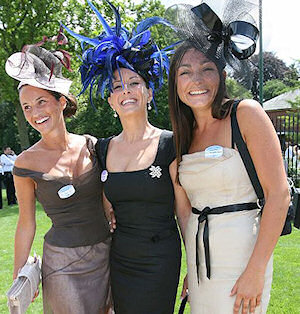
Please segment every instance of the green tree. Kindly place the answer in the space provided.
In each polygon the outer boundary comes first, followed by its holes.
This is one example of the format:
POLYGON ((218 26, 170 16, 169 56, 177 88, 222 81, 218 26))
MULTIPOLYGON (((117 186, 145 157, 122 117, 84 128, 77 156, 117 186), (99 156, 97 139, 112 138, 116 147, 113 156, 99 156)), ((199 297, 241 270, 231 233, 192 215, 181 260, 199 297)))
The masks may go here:
MULTIPOLYGON (((289 66, 286 65, 284 61, 279 58, 272 52, 263 52, 264 66, 263 76, 264 80, 264 94, 265 100, 267 100, 289 90, 300 87, 299 76, 299 62, 297 61, 293 64, 289 66)), ((251 69, 252 83, 251 91, 254 98, 258 100, 259 88, 259 55, 255 55, 250 58, 250 60, 253 66, 251 69)), ((233 72, 233 77, 237 79, 243 75, 243 73, 238 71, 233 72)))
POLYGON ((26 0, 28 1, 18 0, 14 1, 2 0, 0 6, 0 40, 1 44, 0 53, 0 74, 3 79, 0 83, 0 91, 1 101, 5 101, 14 105, 17 119, 17 124, 21 148, 24 149, 30 145, 26 123, 19 103, 16 88, 18 83, 14 80, 9 78, 5 72, 4 65, 7 58, 13 53, 21 50, 24 45, 40 41, 43 35, 53 35, 58 29, 59 17, 59 13, 64 2, 63 0, 59 0, 50 2, 43 0, 26 0))
POLYGON ((291 101, 287 101, 291 104, 292 108, 292 109, 296 109, 300 110, 300 97, 295 97, 297 98, 293 101, 289 100, 291 101))
MULTIPOLYGON (((282 60, 276 57, 274 53, 270 52, 264 52, 263 56, 264 62, 264 83, 269 80, 278 79, 282 80, 284 77, 284 73, 288 72, 288 68, 282 60)), ((255 99, 258 99, 259 89, 259 55, 253 55, 250 59, 253 66, 250 70, 251 74, 252 83, 251 92, 255 99)), ((244 77, 245 73, 243 71, 243 67, 239 70, 235 70, 232 77, 238 80, 240 77, 244 77)))
MULTIPOLYGON (((0 81, 0 109, 5 107, 10 109, 11 124, 8 123, 9 119, 2 119, 1 127, 2 137, 2 143, 8 139, 15 141, 14 148, 20 144, 19 151, 31 145, 39 139, 39 135, 33 128, 28 128, 19 104, 18 95, 16 90, 18 82, 8 77, 4 69, 5 60, 13 53, 21 50, 24 45, 39 42, 45 34, 49 37, 57 33, 59 26, 59 22, 63 22, 68 27, 85 36, 94 37, 104 31, 99 21, 86 2, 82 3, 76 0, 59 0, 50 2, 43 0, 17 0, 13 2, 2 0, 0 6, 0 73, 5 79, 0 81), (19 136, 10 136, 8 129, 19 136)), ((67 127, 72 132, 81 133, 89 133, 98 137, 104 137, 120 132, 121 128, 119 121, 113 117, 113 112, 105 99, 93 97, 93 101, 97 110, 92 109, 88 91, 78 97, 78 112, 75 117, 67 120, 67 127)), ((164 15, 164 7, 159 0, 144 0, 141 4, 135 5, 132 0, 111 0, 113 4, 119 8, 123 26, 130 30, 139 21, 147 17, 164 15)), ((73 80, 70 92, 77 96, 81 89, 80 75, 78 71, 80 63, 78 56, 82 55, 80 45, 75 39, 68 36, 69 40, 68 46, 64 48, 70 52, 72 56, 71 64, 74 71, 64 75, 73 80)), ((170 128, 167 97, 167 86, 165 85, 155 96, 159 114, 157 115, 153 109, 149 114, 150 119, 153 124, 163 128, 170 128)), ((172 33, 166 26, 158 25, 151 29, 155 42, 161 47, 165 47, 172 42, 172 33)), ((111 26, 115 24, 114 14, 108 4, 103 1, 92 1, 111 26)), ((46 48, 54 49, 49 43, 46 48)))
POLYGON ((251 92, 237 82, 235 79, 231 78, 227 78, 226 81, 226 86, 228 94, 229 97, 239 99, 252 98, 251 92))
POLYGON ((12 104, 8 102, 1 102, 0 105, 0 128, 1 132, 0 139, 0 149, 1 151, 3 147, 7 145, 11 147, 14 151, 19 152, 20 148, 18 143, 19 143, 17 128, 15 117, 15 106, 12 104))
POLYGON ((266 101, 283 93, 289 90, 290 88, 285 84, 283 80, 273 79, 275 80, 270 80, 265 83, 264 86, 264 100, 266 101))

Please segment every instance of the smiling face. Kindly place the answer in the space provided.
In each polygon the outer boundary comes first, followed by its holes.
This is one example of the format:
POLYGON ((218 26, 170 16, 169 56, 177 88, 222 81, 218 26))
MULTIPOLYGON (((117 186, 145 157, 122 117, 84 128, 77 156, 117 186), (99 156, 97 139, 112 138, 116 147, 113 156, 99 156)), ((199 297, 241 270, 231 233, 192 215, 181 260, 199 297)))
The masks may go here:
POLYGON ((177 92, 181 101, 193 109, 199 109, 210 108, 217 94, 220 81, 220 76, 216 65, 211 61, 201 52, 193 48, 188 50, 184 55, 180 63, 176 73, 177 92))
POLYGON ((48 133, 57 127, 59 122, 60 123, 64 121, 63 116, 63 110, 66 105, 66 100, 63 96, 58 100, 46 90, 28 85, 21 88, 19 96, 21 105, 26 119, 30 125, 42 134, 48 133))
POLYGON ((117 112, 120 117, 125 116, 134 112, 140 112, 145 113, 146 111, 147 103, 151 102, 152 98, 152 90, 147 88, 145 82, 141 76, 135 72, 125 68, 120 68, 121 75, 121 79, 117 69, 114 73, 114 78, 112 87, 112 91, 108 100, 111 107, 117 112))

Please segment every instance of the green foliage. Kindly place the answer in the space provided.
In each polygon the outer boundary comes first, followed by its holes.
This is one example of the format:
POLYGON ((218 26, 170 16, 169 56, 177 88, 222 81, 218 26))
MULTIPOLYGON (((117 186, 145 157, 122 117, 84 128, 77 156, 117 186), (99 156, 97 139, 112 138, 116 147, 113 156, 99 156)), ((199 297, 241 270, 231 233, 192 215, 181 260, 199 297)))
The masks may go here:
MULTIPOLYGON (((4 68, 5 60, 13 53, 21 50, 24 45, 39 42, 44 35, 50 37, 57 33, 60 21, 77 32, 86 36, 95 37, 103 31, 101 24, 86 2, 80 2, 76 0, 60 0, 52 2, 42 0, 38 1, 32 0, 27 1, 17 0, 12 3, 7 0, 3 0, 0 5, 0 40, 3 44, 0 48, 0 75, 6 79, 0 81, 0 113, 2 113, 0 123, 1 134, 0 141, 2 145, 8 140, 10 145, 18 152, 32 144, 40 138, 39 134, 25 123, 24 118, 19 109, 18 95, 16 88, 18 83, 6 75, 4 68), (23 125, 18 124, 23 119, 23 125), (14 104, 8 107, 7 103, 14 104), (15 107, 17 110, 17 120, 15 107)), ((67 120, 67 126, 70 132, 92 134, 98 137, 104 137, 119 133, 121 129, 119 119, 113 118, 113 113, 107 102, 99 98, 93 100, 97 108, 96 112, 92 107, 89 98, 88 91, 78 98, 78 112, 74 118, 67 120)), ((111 1, 119 9, 123 25, 130 30, 138 21, 151 16, 164 16, 164 7, 159 0, 145 0, 142 4, 135 5, 132 0, 120 1, 111 1)), ((80 63, 81 47, 75 39, 69 37, 69 45, 63 48, 72 54, 71 61, 73 72, 64 72, 65 76, 73 80, 71 91, 74 95, 78 95, 81 89, 80 75, 78 71, 80 63)), ((165 86, 155 97, 158 109, 158 116, 153 110, 149 113, 150 119, 153 124, 162 128, 170 129, 170 124, 168 116, 167 87, 165 86)), ((167 47, 171 42, 171 31, 162 25, 152 27, 153 40, 161 47, 167 47)), ((101 1, 93 1, 110 25, 115 25, 115 17, 108 4, 101 1)), ((55 49, 55 45, 46 43, 45 47, 49 49, 55 49)))
POLYGON ((288 101, 291 105, 293 110, 294 109, 300 109, 300 98, 299 96, 293 101, 290 100, 288 101))
MULTIPOLYGON (((155 94, 155 102, 157 106, 157 114, 154 109, 153 107, 149 114, 149 121, 154 125, 162 129, 166 129, 171 130, 171 124, 169 115, 168 98, 168 88, 167 84, 165 84, 160 91, 155 94)), ((164 79, 167 81, 167 78, 164 79)), ((152 107, 154 106, 151 103, 152 107)))
POLYGON ((20 109, 19 105, 17 89, 18 82, 9 77, 5 72, 5 63, 7 59, 12 53, 20 51, 24 45, 39 42, 45 34, 50 37, 58 33, 59 23, 64 13, 65 0, 48 1, 42 0, 38 1, 34 0, 26 0, 28 1, 18 0, 14 1, 2 0, 0 6, 0 40, 1 44, 0 51, 0 76, 5 79, 0 80, 0 103, 11 103, 16 109, 9 119, 5 120, 0 131, 4 133, 3 138, 9 137, 11 147, 20 148, 20 143, 23 150, 36 140, 36 135, 33 131, 28 137, 28 132, 24 117, 20 109), (14 134, 19 134, 19 137, 14 136, 10 137, 8 131, 13 129, 14 134), (12 124, 15 114, 17 117, 17 123, 12 124))
POLYGON ((96 110, 90 105, 88 100, 80 105, 79 111, 74 118, 67 122, 67 128, 73 132, 79 134, 90 134, 97 137, 107 137, 111 135, 119 133, 121 131, 121 127, 118 118, 113 118, 113 112, 108 103, 102 100, 94 100, 94 103, 97 109, 96 110))
MULTIPOLYGON (((264 66, 263 76, 264 88, 264 96, 265 100, 267 100, 282 93, 287 91, 293 88, 296 88, 300 86, 298 79, 299 74, 298 71, 297 64, 287 66, 284 61, 280 59, 272 52, 265 51, 263 54, 264 66), (275 81, 269 84, 268 82, 270 81, 275 81), (285 86, 284 88, 283 83, 285 86)), ((251 91, 254 98, 258 100, 259 88, 259 55, 255 55, 250 58, 251 62, 254 66, 251 70, 251 73, 253 80, 251 91)), ((234 71, 233 76, 238 77, 242 74, 234 71)))
POLYGON ((4 146, 7 145, 11 146, 14 151, 17 152, 21 149, 20 148, 18 144, 18 139, 16 129, 17 129, 16 124, 16 122, 14 118, 15 113, 15 109, 14 105, 8 102, 0 102, 0 130, 4 130, 0 133, 0 152, 4 146))
POLYGON ((29 0, 25 1, 21 0, 17 0, 12 2, 8 0, 2 0, 0 7, 0 39, 1 43, 0 54, 0 71, 1 77, 5 77, 6 79, 0 81, 0 90, 1 98, 12 102, 16 101, 17 97, 16 88, 17 82, 7 76, 4 69, 4 65, 8 57, 13 53, 21 50, 24 45, 34 43, 40 41, 43 35, 51 36, 57 33, 61 17, 60 13, 64 0, 59 0, 50 2, 45 0, 41 1, 29 0))
POLYGON ((251 92, 238 83, 237 81, 232 78, 227 78, 226 81, 226 86, 228 94, 230 98, 241 99, 245 99, 252 98, 251 92))
MULTIPOLYGON (((165 17, 165 6, 161 4, 161 0, 144 0, 142 3, 132 8, 135 13, 136 11, 137 21, 140 21, 144 19, 149 17, 156 16, 165 17)), ((175 42, 174 39, 174 32, 170 28, 163 25, 156 25, 151 28, 152 37, 155 42, 160 48, 164 48, 175 42)))
POLYGON ((264 100, 266 101, 281 94, 286 92, 291 89, 281 80, 275 79, 274 80, 270 80, 265 83, 264 86, 264 100))

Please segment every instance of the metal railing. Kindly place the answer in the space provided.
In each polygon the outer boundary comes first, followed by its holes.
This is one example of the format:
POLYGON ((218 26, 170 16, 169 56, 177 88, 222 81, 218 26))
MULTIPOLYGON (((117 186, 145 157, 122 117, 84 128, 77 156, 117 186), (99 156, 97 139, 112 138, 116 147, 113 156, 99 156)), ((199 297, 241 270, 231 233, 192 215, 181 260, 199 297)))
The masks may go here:
POLYGON ((294 182, 298 188, 300 185, 300 135, 299 133, 300 129, 299 125, 300 121, 300 110, 282 113, 278 113, 275 115, 270 115, 270 118, 275 128, 278 135, 280 141, 283 158, 287 174, 294 182))

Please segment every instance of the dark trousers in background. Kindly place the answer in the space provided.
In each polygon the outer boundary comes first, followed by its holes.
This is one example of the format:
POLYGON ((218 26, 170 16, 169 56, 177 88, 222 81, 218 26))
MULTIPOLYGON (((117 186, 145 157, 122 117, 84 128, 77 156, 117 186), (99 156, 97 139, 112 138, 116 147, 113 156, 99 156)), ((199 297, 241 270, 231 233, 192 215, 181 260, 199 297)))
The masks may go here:
POLYGON ((4 177, 1 173, 0 176, 0 208, 1 210, 3 206, 2 197, 2 183, 4 179, 4 177))
POLYGON ((4 182, 6 187, 6 191, 8 204, 9 205, 17 204, 15 193, 15 189, 14 185, 13 176, 11 172, 4 172, 4 182))

